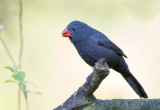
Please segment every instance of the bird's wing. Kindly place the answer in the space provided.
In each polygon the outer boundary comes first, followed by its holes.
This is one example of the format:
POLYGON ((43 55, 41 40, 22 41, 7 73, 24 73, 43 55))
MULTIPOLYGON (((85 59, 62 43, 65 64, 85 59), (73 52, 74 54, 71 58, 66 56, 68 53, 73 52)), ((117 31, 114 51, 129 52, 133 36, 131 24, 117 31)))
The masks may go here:
POLYGON ((125 57, 126 59, 127 57, 121 49, 115 44, 111 41, 104 35, 100 36, 99 35, 96 37, 93 38, 96 40, 97 45, 102 46, 106 48, 110 49, 118 54, 119 54, 125 57))

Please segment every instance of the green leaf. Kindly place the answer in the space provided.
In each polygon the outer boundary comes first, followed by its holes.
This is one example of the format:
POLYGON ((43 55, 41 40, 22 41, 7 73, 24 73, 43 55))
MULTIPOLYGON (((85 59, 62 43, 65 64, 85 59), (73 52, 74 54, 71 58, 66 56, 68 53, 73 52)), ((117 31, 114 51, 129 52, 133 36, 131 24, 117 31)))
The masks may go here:
POLYGON ((36 92, 36 94, 41 95, 43 93, 39 92, 36 92))
POLYGON ((12 80, 6 80, 5 83, 18 83, 16 81, 12 80))
POLYGON ((0 30, 2 30, 6 29, 1 23, 0 26, 0 30))
POLYGON ((16 66, 12 66, 14 67, 10 66, 5 66, 5 69, 8 69, 12 72, 21 72, 21 70, 16 66))
POLYGON ((26 88, 26 84, 23 83, 23 91, 26 98, 27 98, 27 93, 26 88))
POLYGON ((23 83, 23 90, 26 91, 26 84, 23 83))
POLYGON ((16 80, 20 82, 18 83, 22 83, 24 80, 25 76, 25 72, 19 72, 17 73, 12 75, 12 77, 16 80))
POLYGON ((28 84, 30 84, 34 86, 35 87, 36 87, 38 86, 33 83, 29 81, 23 81, 23 83, 28 84))
POLYGON ((16 67, 15 66, 11 67, 13 66, 5 66, 5 69, 8 69, 12 72, 16 72, 16 67))
POLYGON ((29 91, 26 91, 26 93, 29 93, 41 95, 43 93, 39 92, 29 91))

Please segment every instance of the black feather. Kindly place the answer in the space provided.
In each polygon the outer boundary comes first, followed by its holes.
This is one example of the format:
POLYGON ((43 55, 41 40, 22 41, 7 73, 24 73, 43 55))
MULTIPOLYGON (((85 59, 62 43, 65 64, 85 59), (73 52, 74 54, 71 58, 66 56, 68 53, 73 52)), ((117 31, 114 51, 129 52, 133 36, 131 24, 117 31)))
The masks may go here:
POLYGON ((70 39, 72 43, 73 43, 79 54, 85 62, 91 66, 95 66, 93 65, 101 58, 105 58, 110 68, 111 68, 120 73, 128 83, 139 96, 144 98, 148 98, 147 94, 146 93, 141 85, 131 73, 129 70, 128 66, 122 56, 127 57, 121 49, 115 44, 111 41, 110 42, 109 38, 102 33, 97 30, 92 28, 86 24, 82 22, 78 21, 72 21, 67 27, 68 30, 72 33, 70 39), (73 28, 76 28, 76 30, 73 30, 73 28))

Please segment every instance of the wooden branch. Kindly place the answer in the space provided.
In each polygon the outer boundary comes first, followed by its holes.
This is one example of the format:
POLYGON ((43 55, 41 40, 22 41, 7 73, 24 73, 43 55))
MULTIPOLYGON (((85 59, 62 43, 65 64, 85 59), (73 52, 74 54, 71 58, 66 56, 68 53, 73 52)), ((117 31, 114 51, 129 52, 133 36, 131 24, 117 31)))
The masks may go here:
POLYGON ((109 68, 104 58, 102 58, 96 63, 94 67, 94 71, 90 74, 86 80, 86 82, 79 88, 77 92, 76 92, 72 95, 62 104, 53 110, 160 110, 160 99, 129 99, 125 100, 121 99, 107 100, 100 100, 96 99, 94 95, 93 96, 94 91, 98 88, 101 82, 108 76, 109 72, 109 68))
POLYGON ((88 107, 88 109, 84 109, 87 110, 91 110, 93 109, 89 109, 92 108, 93 108, 97 106, 98 104, 99 109, 95 109, 98 110, 160 110, 160 99, 114 99, 112 100, 96 100, 94 104, 93 103, 91 107, 90 105, 90 108, 88 107))

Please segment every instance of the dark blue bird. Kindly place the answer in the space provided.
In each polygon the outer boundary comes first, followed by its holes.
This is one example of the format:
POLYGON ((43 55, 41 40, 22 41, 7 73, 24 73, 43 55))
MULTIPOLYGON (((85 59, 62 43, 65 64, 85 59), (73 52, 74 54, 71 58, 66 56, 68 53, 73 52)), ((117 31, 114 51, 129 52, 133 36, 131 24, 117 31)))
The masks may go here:
POLYGON ((148 98, 147 94, 146 93, 141 85, 131 73, 123 57, 127 57, 121 49, 115 44, 106 36, 102 33, 95 29, 82 22, 78 21, 72 21, 62 33, 62 36, 65 37, 69 37, 69 38, 74 45, 77 50, 79 54, 86 63, 91 66, 95 66, 93 65, 101 58, 105 58, 107 63, 108 63, 109 67, 120 73, 132 88, 139 96, 144 98, 148 98))

